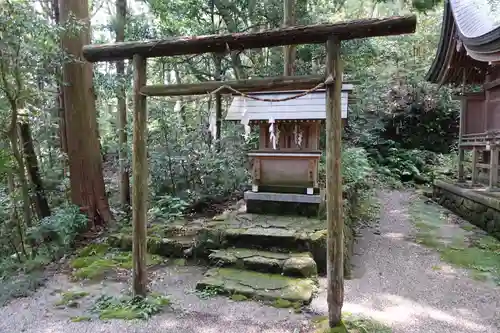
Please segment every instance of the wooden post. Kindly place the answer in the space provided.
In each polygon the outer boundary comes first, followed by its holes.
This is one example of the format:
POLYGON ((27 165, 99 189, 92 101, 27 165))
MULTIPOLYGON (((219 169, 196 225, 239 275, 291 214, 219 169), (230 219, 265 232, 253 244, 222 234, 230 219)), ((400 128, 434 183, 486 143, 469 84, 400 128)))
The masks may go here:
POLYGON ((479 156, 477 147, 474 146, 472 152, 472 174, 471 181, 472 185, 473 185, 477 184, 478 180, 478 169, 477 165, 478 161, 478 156, 479 156))
POLYGON ((465 117, 467 102, 465 95, 465 74, 464 76, 464 82, 462 88, 462 96, 460 112, 459 127, 459 141, 458 172, 458 182, 465 182, 464 171, 464 150, 461 146, 463 140, 463 136, 465 131, 465 117))
POLYGON ((132 208, 133 230, 133 292, 134 296, 146 296, 147 286, 146 252, 147 250, 146 239, 147 206, 148 190, 147 186, 148 174, 147 149, 147 117, 146 96, 141 94, 140 90, 146 83, 146 58, 139 55, 134 55, 133 59, 134 69, 134 112, 133 143, 133 189, 132 208))
POLYGON ((464 169, 464 161, 465 157, 464 150, 463 148, 459 147, 458 162, 458 182, 462 183, 465 182, 464 169))
POLYGON ((489 186, 488 190, 494 190, 495 187, 497 187, 498 177, 498 165, 499 155, 498 146, 494 145, 492 145, 490 149, 490 160, 489 181, 489 186))
POLYGON ((326 87, 326 201, 328 238, 327 239, 327 273, 328 285, 327 296, 329 320, 329 324, 332 329, 340 324, 344 293, 344 254, 343 248, 344 244, 343 225, 342 185, 341 168, 341 132, 342 128, 341 109, 342 67, 340 56, 340 42, 337 38, 333 37, 326 42, 327 60, 326 65, 327 75, 334 75, 335 81, 326 87))

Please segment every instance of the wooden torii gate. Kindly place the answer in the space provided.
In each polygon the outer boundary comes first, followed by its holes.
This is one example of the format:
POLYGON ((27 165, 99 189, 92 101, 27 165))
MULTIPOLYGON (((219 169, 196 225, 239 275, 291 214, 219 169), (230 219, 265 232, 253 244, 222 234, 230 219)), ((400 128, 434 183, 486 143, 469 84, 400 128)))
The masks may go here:
POLYGON ((327 251, 328 300, 330 325, 334 326, 339 323, 344 291, 343 264, 343 218, 341 160, 341 104, 342 66, 340 56, 342 40, 413 33, 416 28, 416 16, 399 16, 391 18, 358 20, 338 23, 288 27, 258 32, 171 38, 159 40, 89 45, 83 47, 83 55, 87 61, 91 62, 133 59, 134 69, 134 117, 132 166, 133 178, 133 290, 136 295, 145 296, 147 283, 146 268, 146 227, 148 190, 147 137, 147 119, 146 96, 166 96, 197 95, 209 93, 232 93, 230 89, 218 89, 223 86, 229 86, 242 92, 254 92, 268 90, 288 90, 306 89, 323 82, 326 86, 326 131, 327 135, 326 154, 327 165, 326 188, 327 228, 328 232, 327 251), (326 75, 268 78, 221 82, 215 81, 191 84, 163 85, 146 85, 146 58, 153 57, 188 55, 210 53, 224 54, 228 52, 256 48, 318 43, 326 43, 326 75))

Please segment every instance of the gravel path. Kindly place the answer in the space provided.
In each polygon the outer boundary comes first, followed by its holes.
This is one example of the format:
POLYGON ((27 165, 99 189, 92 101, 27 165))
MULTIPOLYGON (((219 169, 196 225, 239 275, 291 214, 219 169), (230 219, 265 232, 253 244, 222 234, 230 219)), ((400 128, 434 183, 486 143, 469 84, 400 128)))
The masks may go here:
MULTIPOLYGON (((382 208, 379 232, 365 228, 362 237, 356 247, 354 280, 346 281, 346 296, 344 311, 370 316, 391 326, 394 333, 487 333, 500 332, 500 288, 470 279, 465 271, 453 268, 443 263, 435 252, 408 240, 414 231, 407 215, 406 206, 411 197, 410 193, 393 191, 380 193, 382 208)), ((173 309, 146 321, 97 321, 73 323, 67 319, 81 314, 103 290, 107 294, 118 294, 127 287, 127 283, 113 282, 82 286, 92 294, 84 300, 80 309, 58 310, 53 305, 60 297, 57 291, 83 287, 70 282, 64 275, 55 275, 45 288, 36 293, 34 297, 15 300, 0 310, 0 333, 26 332, 31 333, 166 333, 308 333, 312 330, 309 325, 311 314, 295 314, 285 309, 278 309, 253 302, 234 302, 220 296, 202 300, 193 292, 195 284, 202 277, 203 269, 196 267, 168 267, 156 272, 157 276, 152 289, 168 294, 173 301, 173 309)), ((327 309, 325 292, 323 288, 311 305, 311 313, 316 314, 325 314, 327 309)), ((325 287, 325 280, 321 279, 320 284, 325 287)))
MULTIPOLYGON (((488 333, 500 332, 500 288, 470 278, 465 270, 454 268, 443 262, 435 251, 416 244, 410 240, 415 231, 407 213, 407 203, 413 199, 410 193, 393 191, 379 194, 382 205, 379 233, 365 228, 358 244, 359 252, 355 257, 357 264, 355 275, 359 277, 346 282, 346 297, 343 311, 367 315, 391 326, 394 333, 471 333, 475 332, 488 333)), ((326 312, 325 294, 314 300, 312 306, 319 312, 326 312)))

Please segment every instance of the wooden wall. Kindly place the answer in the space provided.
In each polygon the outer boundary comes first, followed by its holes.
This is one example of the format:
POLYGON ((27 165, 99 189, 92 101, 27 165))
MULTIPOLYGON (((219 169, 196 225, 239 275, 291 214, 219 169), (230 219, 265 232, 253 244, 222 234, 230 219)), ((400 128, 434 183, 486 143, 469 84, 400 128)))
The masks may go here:
POLYGON ((490 72, 484 85, 484 91, 480 93, 472 93, 466 95, 465 109, 464 112, 463 134, 481 134, 490 131, 500 131, 500 69, 496 68, 490 72))

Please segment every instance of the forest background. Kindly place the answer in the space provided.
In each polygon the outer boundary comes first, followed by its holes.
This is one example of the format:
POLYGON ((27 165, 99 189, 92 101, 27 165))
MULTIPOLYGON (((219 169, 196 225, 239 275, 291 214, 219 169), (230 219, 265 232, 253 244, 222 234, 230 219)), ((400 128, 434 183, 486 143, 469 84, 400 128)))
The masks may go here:
MULTIPOLYGON (((93 80, 93 90, 77 92, 67 85, 77 60, 71 53, 68 35, 77 34, 82 44, 162 38, 166 36, 199 35, 253 31, 280 27, 283 23, 283 2, 279 0, 194 0, 162 1, 98 0, 82 4, 80 13, 69 14, 69 1, 4 0, 0 4, 0 274, 3 281, 0 299, 24 295, 38 286, 37 269, 70 253, 76 243, 105 225, 129 225, 131 147, 132 67, 130 61, 95 64, 86 79, 93 80), (89 102, 84 106, 67 103, 69 94, 80 94, 89 102), (91 31, 76 17, 86 17, 86 9, 91 19, 91 31), (26 279, 11 279, 19 273, 26 273, 26 279)), ((295 6, 295 24, 309 24, 415 13, 418 21, 417 32, 411 35, 346 41, 343 45, 345 80, 355 81, 355 102, 351 105, 343 145, 343 174, 345 187, 362 184, 368 188, 430 182, 441 175, 452 177, 457 170, 455 152, 458 137, 459 107, 450 89, 429 84, 424 78, 436 52, 442 17, 442 4, 433 0, 392 1, 335 0, 297 0, 295 6)), ((207 213, 242 191, 249 183, 246 152, 256 144, 256 136, 245 138, 242 125, 223 122, 219 139, 210 133, 214 96, 202 96, 198 98, 148 98, 149 124, 148 152, 150 167, 150 218, 168 221, 195 212, 207 213)), ((176 84, 215 80, 228 80, 282 75, 284 59, 282 47, 231 53, 223 57, 208 55, 149 59, 148 64, 148 84, 176 84)), ((296 48, 295 76, 325 73, 325 48, 320 45, 301 45, 296 48)), ((231 96, 223 96, 223 111, 227 110, 231 96)), ((324 164, 322 160, 321 174, 324 179, 324 164)))

